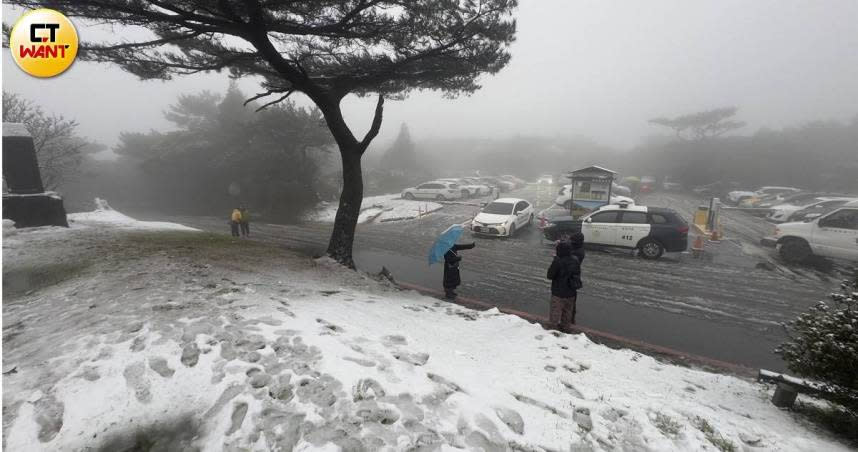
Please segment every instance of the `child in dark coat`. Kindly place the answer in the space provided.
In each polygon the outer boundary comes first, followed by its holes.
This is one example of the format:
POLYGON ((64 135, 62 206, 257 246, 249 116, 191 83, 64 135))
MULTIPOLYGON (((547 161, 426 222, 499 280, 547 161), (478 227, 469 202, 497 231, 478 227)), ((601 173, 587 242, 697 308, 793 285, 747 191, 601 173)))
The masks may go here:
POLYGON ((451 299, 455 299, 457 295, 454 290, 461 284, 461 280, 459 268, 459 264, 461 257, 456 253, 460 250, 471 249, 475 247, 475 243, 463 245, 456 244, 444 254, 445 263, 444 264, 443 285, 446 298, 451 299))
POLYGON ((547 272, 547 278, 552 280, 549 322, 561 331, 567 331, 569 326, 575 323, 577 291, 580 280, 580 262, 576 256, 572 254, 572 246, 567 242, 560 242, 557 246, 555 256, 547 272))

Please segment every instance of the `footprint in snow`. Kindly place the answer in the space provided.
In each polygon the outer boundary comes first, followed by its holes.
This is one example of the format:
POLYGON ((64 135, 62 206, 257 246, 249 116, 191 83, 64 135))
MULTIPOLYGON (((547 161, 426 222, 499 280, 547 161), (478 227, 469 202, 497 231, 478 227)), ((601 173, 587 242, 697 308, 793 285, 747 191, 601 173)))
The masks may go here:
POLYGON ((335 333, 340 333, 345 330, 341 327, 332 323, 320 318, 316 318, 317 323, 321 324, 328 334, 335 333))
POLYGON ((400 335, 389 335, 382 338, 384 344, 388 346, 397 345, 407 345, 407 341, 405 337, 400 335))
POLYGON ((175 370, 169 367, 168 363, 166 359, 162 357, 154 356, 156 357, 150 357, 148 360, 149 367, 163 378, 168 378, 172 377, 175 372, 175 370))
POLYGON ((188 367, 192 367, 197 364, 199 359, 200 351, 196 343, 190 343, 185 346, 182 351, 181 361, 184 365, 188 367))
POLYGON ((397 352, 393 352, 392 355, 398 360, 411 364, 415 366, 421 366, 425 365, 429 358, 429 354, 425 353, 415 353, 397 352))
POLYGON ((54 439, 59 432, 63 425, 64 405, 62 402, 56 400, 51 394, 43 396, 34 403, 34 409, 33 414, 34 420, 39 427, 37 437, 40 442, 48 442, 54 439))
POLYGON ((145 375, 146 370, 146 366, 144 362, 140 361, 126 367, 123 372, 127 385, 134 390, 135 396, 137 400, 143 403, 147 403, 151 401, 152 397, 150 389, 151 385, 148 379, 145 375))

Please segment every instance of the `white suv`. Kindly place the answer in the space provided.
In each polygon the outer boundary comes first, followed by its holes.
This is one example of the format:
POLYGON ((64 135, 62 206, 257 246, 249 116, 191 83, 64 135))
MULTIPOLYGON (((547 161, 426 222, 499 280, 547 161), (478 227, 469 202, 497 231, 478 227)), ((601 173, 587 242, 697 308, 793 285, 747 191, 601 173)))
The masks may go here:
POLYGON ((776 228, 774 236, 762 239, 761 244, 768 246, 776 246, 781 256, 785 261, 795 263, 804 261, 812 255, 858 261, 858 201, 852 201, 825 215, 806 222, 795 222, 783 223, 776 228))
POLYGON ((442 201, 460 199, 462 195, 461 189, 458 184, 450 182, 437 181, 420 184, 416 187, 404 189, 401 195, 403 199, 432 199, 442 201))

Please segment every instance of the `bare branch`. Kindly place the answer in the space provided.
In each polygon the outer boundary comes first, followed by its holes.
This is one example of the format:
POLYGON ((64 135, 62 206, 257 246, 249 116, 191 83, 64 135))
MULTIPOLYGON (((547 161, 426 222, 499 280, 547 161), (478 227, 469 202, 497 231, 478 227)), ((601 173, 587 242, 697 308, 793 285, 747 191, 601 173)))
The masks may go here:
POLYGON ((286 92, 286 94, 276 100, 273 101, 265 104, 256 109, 255 112, 258 112, 270 106, 286 100, 294 91, 295 90, 291 89, 286 92))
POLYGON ((360 144, 360 153, 363 154, 371 142, 379 133, 383 117, 383 113, 384 95, 379 94, 372 123, 370 128, 363 139, 360 144))

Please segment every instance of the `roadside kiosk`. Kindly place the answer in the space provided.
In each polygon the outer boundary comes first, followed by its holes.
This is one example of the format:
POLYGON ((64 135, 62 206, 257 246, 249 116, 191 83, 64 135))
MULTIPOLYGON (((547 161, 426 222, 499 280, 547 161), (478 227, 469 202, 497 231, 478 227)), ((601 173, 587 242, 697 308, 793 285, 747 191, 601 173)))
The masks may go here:
POLYGON ((572 191, 570 214, 575 218, 579 218, 600 208, 601 207, 609 204, 612 194, 612 186, 616 173, 611 170, 597 166, 590 166, 585 168, 579 169, 571 172, 566 176, 571 179, 572 191))

